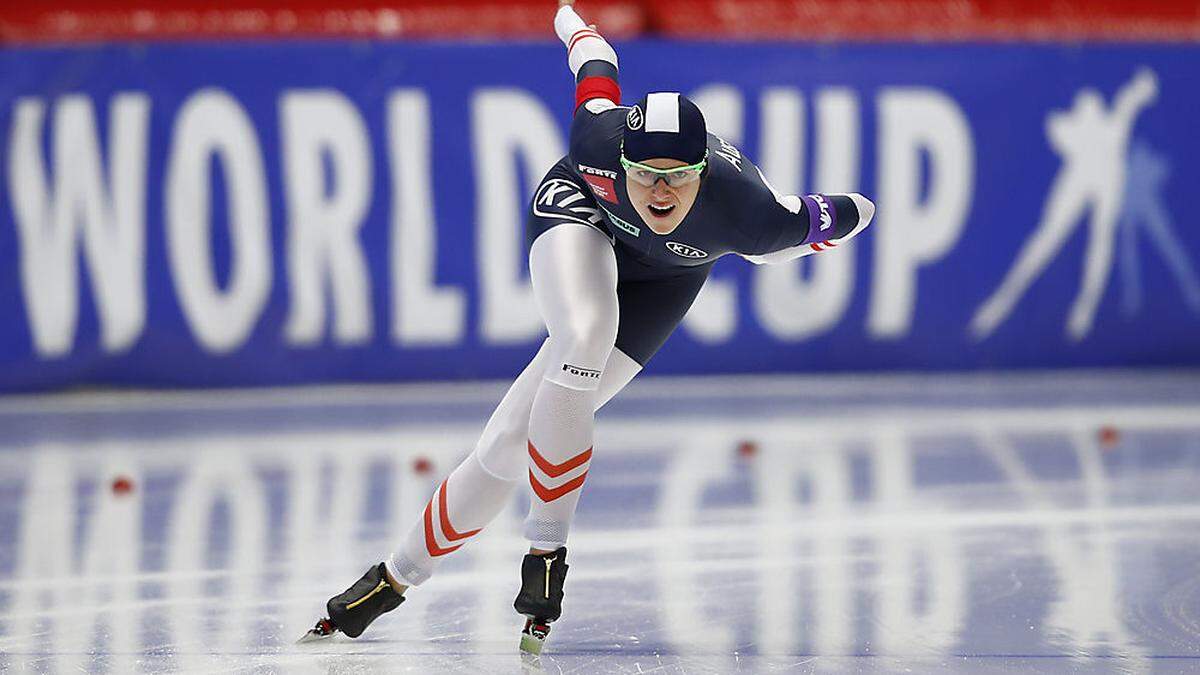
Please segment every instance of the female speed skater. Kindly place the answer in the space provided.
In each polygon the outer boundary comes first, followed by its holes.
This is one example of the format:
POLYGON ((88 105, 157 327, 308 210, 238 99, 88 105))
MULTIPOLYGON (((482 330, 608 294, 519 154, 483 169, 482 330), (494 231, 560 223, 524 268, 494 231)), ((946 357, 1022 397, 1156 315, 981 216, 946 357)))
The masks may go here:
POLYGON ((531 546, 521 565, 522 585, 513 607, 527 618, 520 649, 539 654, 550 624, 561 616, 568 533, 592 459, 594 414, 639 372, 684 317, 718 257, 733 253, 760 264, 782 262, 830 249, 862 232, 872 220, 875 205, 860 194, 781 195, 737 148, 708 132, 700 109, 683 94, 652 92, 630 107, 620 105, 617 55, 604 38, 577 15, 570 0, 562 0, 553 23, 577 83, 568 155, 551 168, 537 188, 528 212, 529 267, 535 298, 550 335, 495 409, 473 452, 439 485, 409 534, 388 559, 372 567, 359 581, 327 602, 328 614, 301 641, 326 637, 338 632, 357 638, 373 620, 403 603, 405 591, 428 580, 442 560, 478 534, 509 502, 514 490, 527 480, 533 495, 523 531, 531 546))

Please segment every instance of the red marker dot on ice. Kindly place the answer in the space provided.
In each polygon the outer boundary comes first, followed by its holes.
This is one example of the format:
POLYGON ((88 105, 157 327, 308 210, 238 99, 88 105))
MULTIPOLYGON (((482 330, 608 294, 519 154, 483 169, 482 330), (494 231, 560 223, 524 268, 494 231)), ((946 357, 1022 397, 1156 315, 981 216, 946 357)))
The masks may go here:
POLYGON ((748 440, 742 440, 736 447, 736 452, 739 457, 744 458, 752 458, 758 453, 758 445, 756 442, 748 440))
POLYGON ((412 467, 413 472, 419 475, 429 474, 433 469, 433 463, 427 458, 422 456, 413 460, 412 467))
POLYGON ((133 491, 134 485, 131 479, 126 476, 122 475, 114 478, 111 484, 111 489, 114 495, 126 495, 133 491))
POLYGON ((1120 433, 1115 427, 1107 425, 1100 428, 1098 435, 1098 439, 1100 444, 1103 449, 1112 449, 1120 442, 1120 433))

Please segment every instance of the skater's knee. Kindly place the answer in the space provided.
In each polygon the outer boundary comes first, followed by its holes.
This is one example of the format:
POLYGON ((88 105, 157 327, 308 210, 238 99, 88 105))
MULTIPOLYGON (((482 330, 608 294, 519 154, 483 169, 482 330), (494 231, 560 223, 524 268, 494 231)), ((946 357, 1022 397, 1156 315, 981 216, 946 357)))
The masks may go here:
POLYGON ((563 361, 583 367, 598 370, 602 368, 613 348, 616 339, 618 323, 615 312, 611 315, 605 312, 594 311, 583 313, 555 329, 549 337, 551 352, 558 358, 550 363, 549 369, 560 369, 563 361))
POLYGON ((523 479, 527 470, 528 462, 526 451, 526 446, 528 435, 528 424, 522 426, 520 431, 505 439, 505 442, 484 448, 478 446, 473 455, 483 471, 498 479, 511 482, 523 479))
POLYGON ((594 391, 598 389, 608 355, 612 348, 610 341, 589 339, 591 340, 566 340, 556 346, 554 359, 543 376, 545 380, 573 389, 594 391))
POLYGON ((571 316, 552 330, 550 336, 551 341, 563 341, 573 345, 601 347, 607 346, 608 350, 612 350, 613 342, 617 342, 617 307, 595 305, 571 313, 571 316))

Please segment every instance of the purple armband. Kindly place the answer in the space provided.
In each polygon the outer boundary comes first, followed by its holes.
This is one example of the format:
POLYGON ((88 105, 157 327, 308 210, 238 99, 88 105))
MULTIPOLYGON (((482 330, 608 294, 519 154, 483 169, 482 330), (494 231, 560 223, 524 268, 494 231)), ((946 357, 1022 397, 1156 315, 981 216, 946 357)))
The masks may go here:
POLYGON ((808 234, 801 244, 819 243, 829 240, 836 230, 837 218, 836 211, 831 203, 821 194, 800 196, 808 212, 809 224, 808 234))

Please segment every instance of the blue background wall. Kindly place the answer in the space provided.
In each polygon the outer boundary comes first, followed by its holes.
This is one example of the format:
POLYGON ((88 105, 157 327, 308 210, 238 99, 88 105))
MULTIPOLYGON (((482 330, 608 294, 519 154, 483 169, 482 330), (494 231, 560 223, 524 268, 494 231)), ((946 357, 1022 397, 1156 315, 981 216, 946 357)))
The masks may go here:
MULTIPOLYGON (((486 89, 511 87, 543 105, 565 136, 573 86, 560 45, 416 45, 330 42, 306 44, 170 45, 0 50, 0 123, 4 181, 0 181, 0 390, 32 390, 83 384, 199 386, 506 377, 517 372, 541 341, 534 334, 513 344, 498 344, 480 331, 481 278, 477 252, 478 140, 472 137, 473 96, 486 89), (78 327, 66 354, 39 354, 32 343, 27 297, 20 273, 21 239, 12 197, 17 102, 31 96, 44 103, 43 156, 50 173, 54 110, 63 95, 82 94, 93 102, 102 155, 107 161, 109 104, 119 92, 143 92, 150 100, 146 173, 145 325, 130 348, 104 350, 88 264, 81 255, 78 327), (253 122, 266 175, 272 254, 269 298, 245 340, 223 354, 202 347, 185 318, 170 267, 164 223, 165 179, 179 107, 197 92, 215 86, 232 96, 253 122), (371 144, 372 196, 359 237, 371 280, 372 337, 360 345, 336 344, 331 331, 317 345, 295 346, 283 338, 291 300, 285 242, 288 237, 279 100, 289 90, 330 89, 348 98, 364 121, 371 144), (398 88, 423 91, 429 103, 437 284, 461 289, 466 298, 462 337, 445 346, 402 346, 391 338, 390 202, 386 120, 387 96, 398 88)), ((654 360, 648 372, 681 373, 910 369, 951 369, 1200 364, 1200 292, 1194 286, 1200 239, 1190 207, 1200 173, 1192 159, 1200 154, 1194 111, 1200 103, 1195 86, 1200 49, 1188 46, 821 46, 642 42, 618 45, 626 100, 653 88, 696 92, 716 84, 742 106, 738 145, 753 160, 763 155, 763 96, 782 87, 802 96, 803 147, 797 158, 804 176, 820 174, 816 102, 823 92, 841 92, 857 103, 856 189, 878 200, 878 220, 846 255, 854 256, 849 302, 827 329, 801 339, 783 338, 762 325, 752 264, 733 258, 719 261, 713 278, 731 284, 737 305, 720 309, 732 324, 714 337, 683 328, 654 360), (1130 199, 1123 185, 1117 205, 1158 204, 1162 212, 1136 209, 1103 234, 1114 243, 1114 258, 1092 326, 1082 337, 1068 334, 1065 322, 1080 288, 1093 210, 1084 207, 1067 239, 996 330, 983 338, 970 332, 971 319, 998 286, 1041 221, 1062 165, 1046 134, 1050 115, 1075 110, 1081 90, 1095 89, 1106 112, 1117 93, 1145 68, 1157 81, 1157 97, 1137 115, 1130 134, 1143 159, 1162 164, 1166 175, 1156 183, 1135 170, 1124 183, 1149 200, 1130 199), (951 246, 919 264, 913 298, 897 299, 871 283, 892 252, 881 247, 880 230, 919 227, 889 213, 889 202, 878 194, 884 170, 882 98, 901 89, 941 95, 964 116, 970 136, 968 203, 951 246), (884 334, 872 329, 871 315, 896 302, 908 302, 902 327, 884 334)), ((216 278, 227 284, 231 255, 222 170, 213 168, 212 243, 216 278)), ((917 201, 936 195, 941 176, 935 159, 920 154, 917 201)), ((545 166, 524 168, 517 189, 522 203, 545 166)), ((799 278, 811 274, 814 257, 793 265, 799 278)), ((814 191, 810 179, 787 188, 814 191)))

